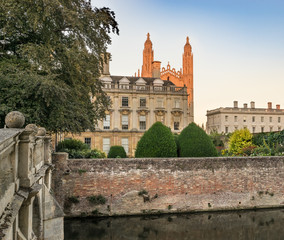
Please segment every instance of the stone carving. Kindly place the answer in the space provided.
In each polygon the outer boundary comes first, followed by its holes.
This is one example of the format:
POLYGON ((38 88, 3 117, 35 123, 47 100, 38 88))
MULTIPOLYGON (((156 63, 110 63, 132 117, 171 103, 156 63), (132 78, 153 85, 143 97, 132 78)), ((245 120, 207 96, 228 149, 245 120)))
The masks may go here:
POLYGON ((38 127, 34 124, 28 124, 25 128, 26 131, 37 133, 38 131, 38 127))
POLYGON ((37 136, 45 136, 46 134, 46 129, 42 127, 39 127, 37 132, 37 136))
POLYGON ((22 128, 25 122, 25 118, 23 114, 21 112, 17 111, 13 111, 9 113, 8 113, 5 118, 5 123, 8 128, 22 128))

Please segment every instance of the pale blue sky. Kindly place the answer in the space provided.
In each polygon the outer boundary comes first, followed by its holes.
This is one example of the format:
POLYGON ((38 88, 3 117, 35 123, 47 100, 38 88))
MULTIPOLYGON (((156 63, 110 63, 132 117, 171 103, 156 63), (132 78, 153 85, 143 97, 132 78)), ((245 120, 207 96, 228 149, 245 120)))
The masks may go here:
POLYGON ((256 107, 265 107, 270 100, 274 106, 279 103, 284 109, 284 1, 268 0, 162 0, 92 0, 93 7, 108 6, 116 13, 116 17, 119 24, 120 36, 113 36, 113 41, 109 49, 112 55, 110 70, 112 75, 133 75, 142 64, 142 53, 147 32, 150 33, 154 51, 154 59, 161 61, 164 67, 169 60, 172 67, 179 69, 182 65, 182 55, 186 37, 189 36, 194 56, 194 83, 195 121, 199 124, 206 123, 206 110, 210 110, 215 108, 232 106, 234 100, 239 101, 239 106, 252 101, 256 101, 256 107))

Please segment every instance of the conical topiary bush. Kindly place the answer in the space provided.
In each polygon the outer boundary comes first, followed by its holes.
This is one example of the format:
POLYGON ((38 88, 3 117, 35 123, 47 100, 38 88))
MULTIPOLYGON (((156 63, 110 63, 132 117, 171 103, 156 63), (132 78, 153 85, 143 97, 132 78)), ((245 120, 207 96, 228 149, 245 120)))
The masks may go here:
POLYGON ((179 153, 180 157, 212 157, 217 156, 217 151, 212 141, 202 128, 198 127, 195 123, 191 123, 181 132, 178 138, 179 149, 179 153))
POLYGON ((177 157, 177 149, 173 134, 172 135, 171 130, 160 122, 155 122, 148 131, 146 131, 138 143, 136 148, 135 157, 139 158, 146 157, 177 157))

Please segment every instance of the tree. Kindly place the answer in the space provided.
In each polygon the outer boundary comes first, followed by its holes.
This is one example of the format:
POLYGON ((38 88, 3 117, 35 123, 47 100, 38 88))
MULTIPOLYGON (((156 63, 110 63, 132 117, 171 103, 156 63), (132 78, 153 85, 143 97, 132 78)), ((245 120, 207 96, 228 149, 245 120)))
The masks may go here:
POLYGON ((21 111, 26 116, 26 123, 35 123, 46 128, 52 132, 66 131, 71 132, 78 132, 93 128, 94 122, 104 117, 105 110, 109 108, 110 101, 102 90, 100 82, 98 78, 102 69, 103 59, 106 55, 107 45, 111 44, 110 33, 118 34, 118 25, 115 19, 115 14, 108 8, 92 8, 88 0, 6 0, 1 2, 0 16, 0 123, 3 128, 5 115, 10 111, 15 110, 21 111), (91 103, 91 97, 95 97, 95 101, 91 103))
POLYGON ((111 146, 109 152, 107 156, 109 158, 115 158, 119 157, 122 158, 126 158, 127 156, 127 155, 124 148, 122 147, 124 146, 111 146))
POLYGON ((139 158, 148 157, 177 157, 177 147, 174 138, 173 133, 172 135, 171 130, 160 122, 156 122, 150 127, 148 131, 146 131, 140 140, 137 145, 137 148, 135 153, 135 157, 139 158))
POLYGON ((234 155, 242 155, 244 150, 244 149, 249 148, 253 146, 252 140, 253 136, 252 135, 248 129, 241 129, 233 132, 233 133, 229 140, 229 153, 233 154, 234 155))
POLYGON ((217 151, 212 141, 202 128, 198 127, 195 123, 191 123, 185 128, 183 130, 180 134, 178 139, 179 147, 180 157, 212 157, 217 156, 217 151))

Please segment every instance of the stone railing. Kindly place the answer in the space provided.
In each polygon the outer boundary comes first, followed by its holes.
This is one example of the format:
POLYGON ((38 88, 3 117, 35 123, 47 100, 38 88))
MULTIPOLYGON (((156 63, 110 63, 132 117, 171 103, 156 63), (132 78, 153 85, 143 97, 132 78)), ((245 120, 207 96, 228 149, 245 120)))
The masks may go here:
POLYGON ((166 86, 161 86, 145 85, 125 84, 111 84, 105 83, 103 86, 105 91, 114 91, 119 92, 123 91, 130 92, 136 92, 155 93, 159 93, 159 92, 163 93, 180 94, 182 95, 187 94, 187 89, 186 87, 166 86))
POLYGON ((31 124, 27 125, 25 129, 22 128, 25 120, 23 115, 19 112, 12 112, 7 115, 5 120, 6 124, 9 128, 0 129, 0 239, 7 240, 17 239, 28 240, 34 239, 55 240, 59 240, 63 239, 63 212, 53 197, 50 192, 51 182, 51 171, 53 167, 51 161, 51 138, 47 136, 44 128, 39 128, 35 125, 31 124))

